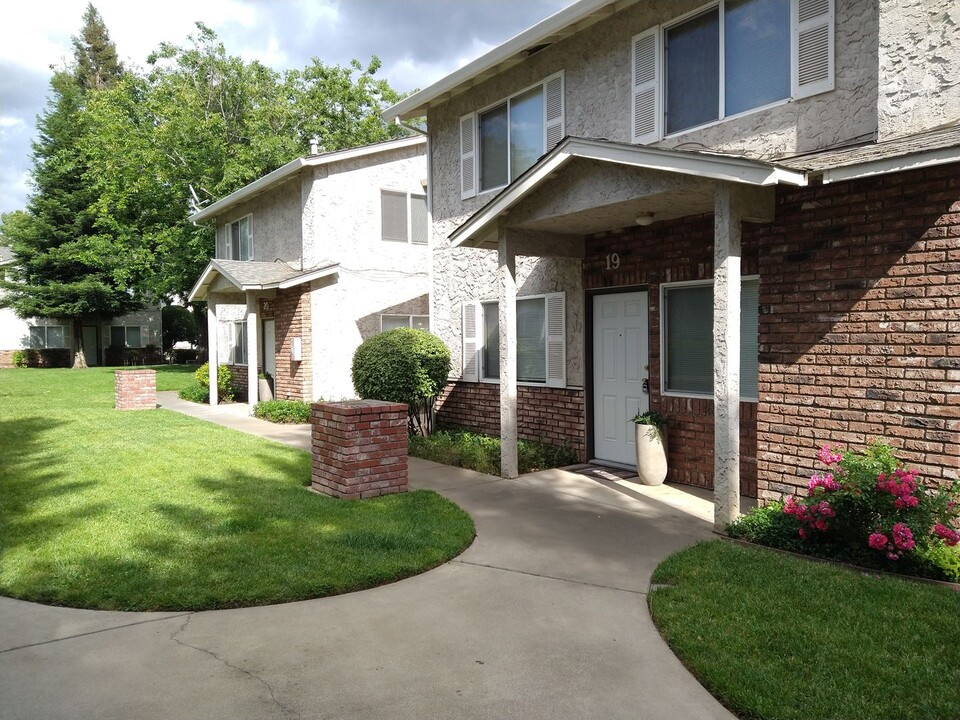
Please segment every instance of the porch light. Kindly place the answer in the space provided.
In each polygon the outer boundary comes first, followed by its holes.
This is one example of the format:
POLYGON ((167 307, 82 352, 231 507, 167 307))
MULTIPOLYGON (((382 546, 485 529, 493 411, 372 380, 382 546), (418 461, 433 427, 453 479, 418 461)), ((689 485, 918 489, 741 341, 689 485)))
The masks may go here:
POLYGON ((654 214, 650 212, 641 212, 636 216, 635 221, 636 225, 643 226, 647 226, 651 225, 654 221, 654 214))

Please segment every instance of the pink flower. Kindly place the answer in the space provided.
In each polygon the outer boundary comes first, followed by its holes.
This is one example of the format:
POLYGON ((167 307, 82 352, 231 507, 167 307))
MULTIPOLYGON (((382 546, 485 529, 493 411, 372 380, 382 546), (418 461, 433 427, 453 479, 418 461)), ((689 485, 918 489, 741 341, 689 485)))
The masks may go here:
POLYGON ((918 505, 919 501, 917 497, 912 495, 906 495, 908 496, 898 497, 895 501, 895 506, 899 509, 916 507, 918 505))
POLYGON ((840 489, 840 483, 835 480, 832 472, 825 474, 814 474, 808 484, 808 494, 813 495, 817 488, 823 488, 824 491, 835 491, 840 489))
POLYGON ((914 549, 915 543, 911 529, 903 523, 898 523, 893 526, 892 532, 894 544, 901 550, 908 551, 914 549))
POLYGON ((951 529, 940 523, 937 523, 933 529, 934 534, 943 540, 944 544, 948 546, 956 546, 960 541, 960 532, 951 529))
POLYGON ((899 555, 895 552, 888 552, 887 554, 887 558, 891 560, 895 561, 899 559, 899 555))
POLYGON ((883 534, 879 532, 874 532, 869 537, 868 544, 872 549, 879 550, 884 550, 886 547, 889 539, 883 534))
POLYGON ((831 449, 829 445, 825 444, 820 449, 817 456, 820 461, 826 465, 830 465, 838 463, 842 460, 842 454, 835 448, 831 449))

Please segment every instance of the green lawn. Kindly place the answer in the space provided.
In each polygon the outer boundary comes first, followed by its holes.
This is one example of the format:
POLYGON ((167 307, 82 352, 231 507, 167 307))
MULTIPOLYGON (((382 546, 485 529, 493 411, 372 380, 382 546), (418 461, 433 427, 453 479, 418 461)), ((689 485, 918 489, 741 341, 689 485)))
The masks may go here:
MULTIPOLYGON (((472 542, 475 527, 467 514, 434 492, 420 491, 363 501, 338 501, 308 492, 310 458, 307 453, 163 410, 119 412, 113 409, 113 369, 0 371, 0 593, 29 600, 89 608, 136 610, 204 609, 284 602, 366 588, 425 571, 456 555, 472 542)), ((192 372, 158 367, 158 388, 175 389, 192 372)))
POLYGON ((743 718, 820 720, 956 720, 960 715, 960 591, 886 576, 874 576, 770 551, 714 540, 689 548, 668 558, 653 574, 653 583, 667 585, 648 595, 654 622, 680 659, 722 703, 743 718))

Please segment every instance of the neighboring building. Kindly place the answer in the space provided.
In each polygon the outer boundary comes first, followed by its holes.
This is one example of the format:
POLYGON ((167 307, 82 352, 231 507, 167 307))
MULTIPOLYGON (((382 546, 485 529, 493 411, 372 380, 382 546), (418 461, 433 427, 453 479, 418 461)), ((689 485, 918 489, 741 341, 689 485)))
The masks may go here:
POLYGON ((341 151, 316 154, 293 161, 191 216, 194 222, 215 221, 217 235, 216 254, 188 296, 191 301, 207 301, 210 336, 218 339, 209 345, 211 366, 228 363, 252 404, 258 400, 258 372, 272 376, 276 398, 311 400, 355 397, 350 374, 353 353, 363 340, 393 327, 428 328, 429 262, 425 138, 417 136, 341 151))
MULTIPOLYGON (((161 361, 161 313, 157 306, 104 322, 86 321, 82 324, 84 356, 88 366, 135 364, 161 361)), ((12 356, 16 350, 28 350, 29 363, 34 366, 67 367, 72 365, 75 348, 73 320, 69 318, 57 319, 20 319, 11 308, 0 308, 0 367, 13 367, 12 356)), ((0 247, 0 273, 15 261, 10 248, 0 247)))
POLYGON ((826 441, 856 447, 876 436, 894 443, 901 457, 934 481, 957 477, 960 460, 960 37, 956 4, 950 0, 735 0, 670 2, 581 0, 384 112, 386 121, 426 116, 430 148, 433 269, 430 324, 454 352, 456 375, 438 404, 439 421, 503 435, 503 475, 517 475, 515 437, 570 444, 584 458, 614 464, 633 463, 632 415, 650 407, 669 419, 669 480, 714 488, 718 525, 736 515, 740 493, 771 500, 806 484, 817 448, 826 441))

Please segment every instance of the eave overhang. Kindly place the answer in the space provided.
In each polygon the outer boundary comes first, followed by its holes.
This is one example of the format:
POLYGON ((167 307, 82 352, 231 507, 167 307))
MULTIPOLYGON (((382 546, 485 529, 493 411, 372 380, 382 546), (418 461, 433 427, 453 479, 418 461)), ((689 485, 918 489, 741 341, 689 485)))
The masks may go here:
POLYGON ((208 264, 188 295, 188 302, 204 301, 207 297, 209 288, 217 276, 223 277, 241 293, 282 289, 293 287, 335 274, 339 271, 339 263, 332 263, 303 272, 296 272, 289 277, 269 282, 252 283, 242 281, 232 274, 215 260, 211 260, 208 264))
POLYGON ((808 183, 805 173, 754 160, 708 153, 653 148, 584 138, 568 137, 540 160, 449 236, 453 247, 488 247, 496 231, 498 219, 514 206, 537 189, 555 173, 572 160, 580 158, 612 163, 643 169, 755 186, 768 186, 780 184, 803 186, 808 183))

